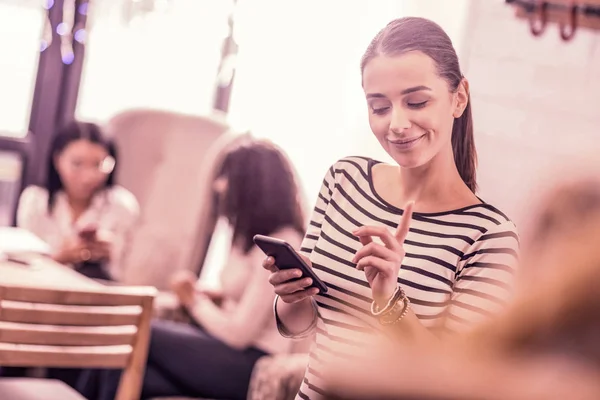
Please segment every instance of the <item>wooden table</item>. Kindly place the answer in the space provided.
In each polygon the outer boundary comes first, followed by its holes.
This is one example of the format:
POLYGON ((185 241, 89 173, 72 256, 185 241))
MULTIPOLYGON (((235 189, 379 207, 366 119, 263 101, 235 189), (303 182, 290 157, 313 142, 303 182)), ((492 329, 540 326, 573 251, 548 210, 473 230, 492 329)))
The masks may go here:
POLYGON ((63 265, 58 263, 47 257, 36 255, 23 255, 18 258, 29 263, 25 265, 21 263, 4 260, 0 258, 0 285, 37 287, 61 289, 91 289, 102 287, 102 284, 84 276, 63 265))

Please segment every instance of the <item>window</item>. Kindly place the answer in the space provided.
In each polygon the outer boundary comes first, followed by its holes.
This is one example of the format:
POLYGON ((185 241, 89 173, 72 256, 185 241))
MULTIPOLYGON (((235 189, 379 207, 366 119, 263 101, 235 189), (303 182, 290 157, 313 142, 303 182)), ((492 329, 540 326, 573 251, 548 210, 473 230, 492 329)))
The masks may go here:
POLYGON ((20 157, 15 153, 3 151, 0 151, 0 226, 7 226, 11 225, 13 217, 13 213, 16 206, 18 192, 20 188, 21 172, 22 165, 20 157))
POLYGON ((401 1, 391 0, 368 1, 327 0, 283 1, 275 0, 242 0, 235 15, 235 36, 239 49, 235 82, 233 87, 230 114, 231 124, 235 127, 251 129, 255 135, 273 140, 287 152, 297 169, 310 201, 315 200, 324 175, 328 167, 339 158, 350 155, 368 155, 381 159, 388 159, 376 140, 370 132, 362 90, 359 64, 363 52, 372 38, 387 22, 402 15, 401 1))
POLYGON ((218 0, 104 0, 94 2, 89 12, 88 23, 89 32, 87 40, 85 61, 76 114, 79 119, 105 121, 121 111, 132 108, 153 108, 199 115, 206 114, 212 107, 217 72, 221 56, 221 47, 228 30, 227 20, 232 6, 232 1, 218 0))
POLYGON ((0 89, 0 136, 9 136, 18 137, 25 136, 28 130, 31 106, 35 85, 42 34, 47 22, 46 11, 42 6, 40 0, 0 0, 0 89))

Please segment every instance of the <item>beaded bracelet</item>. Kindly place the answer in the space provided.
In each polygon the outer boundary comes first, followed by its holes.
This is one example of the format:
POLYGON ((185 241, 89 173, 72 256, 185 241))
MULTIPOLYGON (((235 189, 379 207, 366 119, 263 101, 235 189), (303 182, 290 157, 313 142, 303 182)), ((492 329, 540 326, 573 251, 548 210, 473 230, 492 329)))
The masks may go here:
POLYGON ((405 295, 401 300, 397 302, 390 312, 384 315, 382 315, 379 319, 380 324, 388 326, 389 325, 393 325, 401 321, 407 314, 410 308, 410 300, 405 295))
POLYGON ((400 300, 406 296, 402 288, 398 286, 384 308, 380 310, 378 306, 375 301, 372 301, 371 306, 371 314, 376 317, 378 317, 391 311, 394 307, 400 300))

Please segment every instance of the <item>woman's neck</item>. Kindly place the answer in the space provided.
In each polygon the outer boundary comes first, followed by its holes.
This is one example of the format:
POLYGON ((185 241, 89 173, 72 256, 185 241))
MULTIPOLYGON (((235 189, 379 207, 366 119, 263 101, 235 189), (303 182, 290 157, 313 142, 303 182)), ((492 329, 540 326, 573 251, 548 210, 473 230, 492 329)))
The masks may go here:
POLYGON ((391 167, 379 186, 377 190, 387 201, 402 208, 408 201, 415 201, 415 212, 437 212, 455 209, 478 203, 479 200, 464 183, 457 169, 451 150, 449 154, 441 153, 425 165, 415 168, 391 167), (388 199, 395 199, 393 202, 388 199))
POLYGON ((80 216, 89 208, 92 202, 92 198, 85 198, 81 199, 70 196, 67 194, 66 198, 71 210, 73 221, 77 221, 80 216))
POLYGON ((416 168, 398 168, 399 174, 399 188, 402 196, 410 200, 420 201, 421 200, 435 200, 441 198, 446 198, 459 187, 464 185, 451 154, 439 154, 428 163, 416 168))

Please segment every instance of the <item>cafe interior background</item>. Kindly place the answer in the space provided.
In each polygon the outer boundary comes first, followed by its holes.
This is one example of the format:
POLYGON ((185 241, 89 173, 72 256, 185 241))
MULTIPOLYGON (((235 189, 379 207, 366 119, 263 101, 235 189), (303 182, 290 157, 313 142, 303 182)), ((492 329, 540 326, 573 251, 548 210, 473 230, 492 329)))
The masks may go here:
MULTIPOLYGON (((598 171, 600 159, 600 33, 581 25, 570 39, 561 38, 557 21, 535 36, 528 18, 516 16, 515 1, 493 0, 117 0, 0 0, 0 227, 14 226, 17 200, 24 186, 41 182, 45 172, 44 160, 56 128, 72 118, 98 123, 116 136, 129 160, 120 167, 119 183, 133 192, 140 201, 143 222, 135 241, 139 250, 130 256, 126 282, 164 288, 167 274, 198 259, 197 239, 201 213, 194 192, 204 176, 201 166, 208 144, 221 134, 237 135, 250 130, 254 136, 270 139, 286 152, 295 166, 309 205, 316 199, 324 171, 336 160, 349 154, 389 160, 369 130, 358 62, 371 37, 389 20, 409 14, 436 20, 448 33, 456 46, 464 74, 471 83, 479 161, 479 196, 504 210, 519 226, 527 223, 530 205, 552 184, 583 172, 598 171), (174 179, 194 166, 187 179, 174 179), (168 271, 155 266, 169 262, 168 271)), ((217 233, 212 239, 203 274, 216 279, 221 252, 213 249, 228 245, 217 233)))

